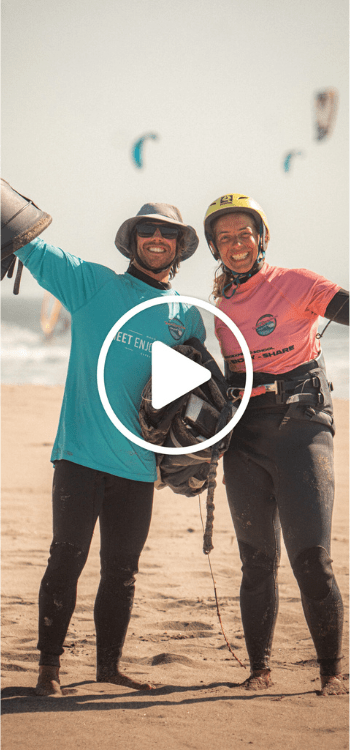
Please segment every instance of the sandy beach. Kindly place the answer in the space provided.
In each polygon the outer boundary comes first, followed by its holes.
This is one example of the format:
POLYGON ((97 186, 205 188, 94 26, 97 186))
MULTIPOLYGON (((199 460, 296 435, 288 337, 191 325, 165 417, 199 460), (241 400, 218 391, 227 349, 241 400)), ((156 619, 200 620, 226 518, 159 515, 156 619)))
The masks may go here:
MULTIPOLYGON (((52 469, 50 458, 64 387, 10 386, 2 387, 2 646, 3 652, 2 749, 17 750, 58 747, 67 750, 117 748, 124 750, 165 750, 240 749, 255 747, 261 750, 340 750, 348 747, 348 696, 321 697, 316 693, 320 686, 314 648, 303 616, 298 589, 284 550, 280 570, 280 608, 272 654, 273 686, 263 693, 251 693, 238 686, 249 674, 239 607, 240 562, 220 469, 215 499, 214 549, 210 557, 216 583, 224 630, 233 649, 246 668, 242 668, 229 653, 220 629, 207 557, 202 553, 202 532, 198 499, 191 500, 166 490, 156 492, 151 530, 140 563, 133 613, 123 653, 122 669, 132 676, 148 680, 159 685, 151 694, 95 682, 95 645, 93 605, 99 577, 99 532, 97 526, 88 561, 79 583, 77 607, 72 618, 61 663, 61 682, 67 694, 59 698, 38 698, 33 693, 38 668, 37 635, 37 600, 40 581, 45 569, 51 537, 51 497, 52 469)), ((333 566, 346 607, 343 674, 348 677, 348 401, 334 401, 337 430, 335 441, 336 493, 332 539, 333 566)), ((205 494, 200 501, 205 517, 205 494)))

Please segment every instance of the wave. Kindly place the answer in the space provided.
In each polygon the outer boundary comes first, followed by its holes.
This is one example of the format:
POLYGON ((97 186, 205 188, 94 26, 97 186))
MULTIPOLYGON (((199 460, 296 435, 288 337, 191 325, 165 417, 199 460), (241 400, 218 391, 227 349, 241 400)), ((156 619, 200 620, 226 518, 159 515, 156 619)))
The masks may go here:
MULTIPOLYGON (((70 351, 70 334, 69 330, 48 340, 45 339, 41 331, 37 311, 28 307, 27 323, 29 327, 18 324, 18 317, 12 316, 16 322, 7 319, 2 321, 1 329, 2 333, 2 370, 1 379, 4 384, 16 384, 61 385, 65 383, 70 351)), ((349 350, 348 327, 333 325, 326 332, 321 341, 326 363, 328 377, 334 384, 334 398, 349 399, 349 350)), ((218 343, 214 333, 213 316, 208 314, 208 318, 205 322, 207 330, 207 338, 206 345, 223 370, 223 362, 218 343)), ((21 315, 24 316, 27 310, 24 308, 21 315)), ((321 331, 324 326, 322 320, 320 327, 321 331)))
POLYGON ((70 336, 64 336, 64 342, 58 338, 48 341, 44 340, 42 335, 24 327, 12 323, 2 322, 1 346, 2 368, 1 379, 3 383, 15 384, 59 385, 65 382, 68 364, 70 348, 70 336))

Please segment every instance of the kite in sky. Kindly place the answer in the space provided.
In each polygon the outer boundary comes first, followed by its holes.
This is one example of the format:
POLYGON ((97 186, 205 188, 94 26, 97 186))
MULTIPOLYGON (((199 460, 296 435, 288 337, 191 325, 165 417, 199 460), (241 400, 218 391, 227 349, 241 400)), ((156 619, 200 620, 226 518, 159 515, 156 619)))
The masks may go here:
POLYGON ((320 141, 329 136, 334 126, 338 101, 338 95, 337 90, 333 88, 329 88, 315 93, 314 98, 315 125, 316 133, 315 138, 320 141))
POLYGON ((297 156, 302 156, 303 154, 304 153, 295 149, 287 153, 284 159, 283 164, 283 168, 285 172, 289 172, 290 171, 292 159, 297 156))
POLYGON ((158 135, 154 133, 148 133, 143 136, 133 143, 132 150, 132 158, 137 168, 143 168, 143 154, 144 142, 149 139, 156 140, 158 139, 158 135))

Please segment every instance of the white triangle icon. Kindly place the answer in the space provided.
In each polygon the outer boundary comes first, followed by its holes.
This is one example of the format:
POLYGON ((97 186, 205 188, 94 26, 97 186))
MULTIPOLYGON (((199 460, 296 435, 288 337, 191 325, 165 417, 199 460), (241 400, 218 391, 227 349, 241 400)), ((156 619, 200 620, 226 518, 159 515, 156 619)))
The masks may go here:
POLYGON ((152 408, 159 409, 212 378, 209 370, 194 362, 165 344, 159 341, 155 341, 152 346, 152 408))

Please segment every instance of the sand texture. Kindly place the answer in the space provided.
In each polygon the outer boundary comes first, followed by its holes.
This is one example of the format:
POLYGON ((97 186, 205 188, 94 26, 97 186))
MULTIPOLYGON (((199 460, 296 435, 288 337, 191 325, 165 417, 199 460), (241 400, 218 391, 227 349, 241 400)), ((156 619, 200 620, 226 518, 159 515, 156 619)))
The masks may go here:
MULTIPOLYGON (((215 500, 214 549, 210 556, 216 582, 223 625, 232 648, 247 668, 242 668, 230 655, 220 630, 207 557, 202 553, 202 532, 198 499, 191 500, 166 490, 156 492, 151 531, 141 558, 132 618, 123 653, 122 669, 135 678, 151 681, 159 686, 151 694, 95 682, 95 644, 93 605, 99 578, 99 533, 97 525, 90 554, 79 583, 77 606, 71 622, 62 659, 61 682, 67 693, 64 697, 37 698, 33 692, 38 668, 37 635, 37 600, 40 581, 45 569, 51 537, 51 493, 52 469, 49 459, 58 420, 63 387, 3 386, 2 411, 2 645, 3 651, 2 750, 20 750, 57 747, 63 750, 84 749, 159 750, 218 750, 254 748, 261 750, 340 750, 348 747, 348 696, 321 697, 316 693, 320 686, 314 648, 302 613, 299 592, 284 549, 280 571, 280 608, 272 654, 273 686, 262 693, 251 693, 238 686, 249 674, 239 608, 240 562, 220 469, 215 500)), ((337 484, 332 539, 332 559, 345 606, 344 673, 348 677, 348 401, 335 401, 337 430, 335 446, 337 484)))

